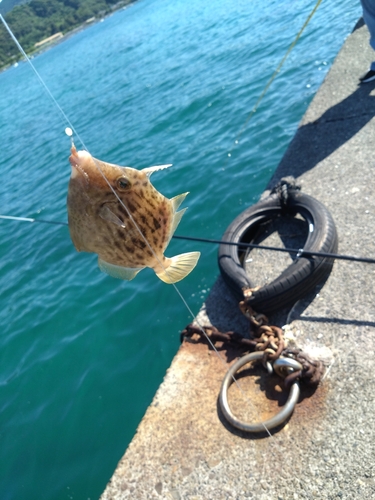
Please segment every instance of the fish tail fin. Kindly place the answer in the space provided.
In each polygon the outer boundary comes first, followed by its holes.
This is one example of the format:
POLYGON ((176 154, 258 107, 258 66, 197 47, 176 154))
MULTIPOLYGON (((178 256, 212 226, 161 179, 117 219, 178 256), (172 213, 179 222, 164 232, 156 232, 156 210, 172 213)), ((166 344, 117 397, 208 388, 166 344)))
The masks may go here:
POLYGON ((166 283, 169 284, 175 283, 183 279, 193 270, 197 263, 200 256, 200 252, 191 252, 178 255, 169 259, 170 263, 163 271, 156 273, 159 278, 166 283))

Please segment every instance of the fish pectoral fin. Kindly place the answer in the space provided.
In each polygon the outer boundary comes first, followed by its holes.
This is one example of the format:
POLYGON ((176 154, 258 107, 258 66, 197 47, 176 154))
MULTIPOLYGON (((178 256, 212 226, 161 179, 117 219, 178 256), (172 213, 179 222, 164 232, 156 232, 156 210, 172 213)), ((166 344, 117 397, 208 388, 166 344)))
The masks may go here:
POLYGON ((98 264, 101 271, 104 272, 112 277, 129 281, 133 279, 144 267, 140 268, 128 268, 111 264, 106 262, 99 258, 98 260, 98 264))
POLYGON ((149 178, 155 171, 163 170, 172 166, 172 164, 164 164, 166 165, 153 166, 142 169, 142 172, 146 173, 149 178))
POLYGON ((174 197, 170 199, 170 201, 172 204, 174 211, 177 211, 179 207, 189 193, 190 192, 186 192, 186 193, 181 194, 174 197))
POLYGON ((181 254, 171 258, 171 262, 167 268, 161 272, 156 273, 159 278, 166 283, 169 284, 175 283, 185 278, 195 267, 197 263, 200 256, 200 252, 191 252, 187 253, 181 254))
POLYGON ((126 227, 123 221, 120 220, 110 209, 107 205, 105 205, 100 208, 99 212, 99 216, 103 219, 107 221, 115 224, 123 228, 125 228, 126 227))

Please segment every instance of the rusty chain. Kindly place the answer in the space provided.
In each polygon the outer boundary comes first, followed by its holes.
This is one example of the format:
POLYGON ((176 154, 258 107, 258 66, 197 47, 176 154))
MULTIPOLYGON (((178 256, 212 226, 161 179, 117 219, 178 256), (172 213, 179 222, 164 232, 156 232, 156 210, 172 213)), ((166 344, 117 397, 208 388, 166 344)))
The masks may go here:
POLYGON ((324 371, 324 366, 322 362, 312 359, 300 349, 292 348, 287 348, 282 329, 276 326, 270 326, 268 319, 264 314, 256 313, 245 300, 240 302, 239 306, 243 314, 249 319, 250 325, 250 338, 245 338, 241 335, 233 331, 221 332, 214 326, 208 326, 198 327, 191 323, 181 332, 181 342, 197 334, 202 342, 206 339, 206 335, 212 343, 218 342, 243 348, 244 352, 264 351, 262 361, 266 369, 268 363, 273 362, 281 356, 291 358, 297 361, 302 365, 302 369, 289 374, 285 377, 284 383, 287 388, 294 382, 299 379, 312 386, 317 386, 322 378, 324 371))

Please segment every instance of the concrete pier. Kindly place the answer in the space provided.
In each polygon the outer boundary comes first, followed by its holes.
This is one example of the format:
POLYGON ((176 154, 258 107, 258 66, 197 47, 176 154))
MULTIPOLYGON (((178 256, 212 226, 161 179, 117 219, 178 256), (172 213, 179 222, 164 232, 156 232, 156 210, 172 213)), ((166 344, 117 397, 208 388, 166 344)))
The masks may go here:
MULTIPOLYGON (((328 370, 322 384, 314 391, 303 387, 299 402, 287 424, 271 435, 247 435, 229 427, 218 407, 218 394, 225 373, 238 354, 233 350, 220 350, 222 360, 204 343, 183 343, 124 456, 102 496, 101 500, 140 499, 201 500, 237 499, 277 500, 302 499, 375 499, 375 401, 374 390, 375 368, 375 265, 337 260, 325 285, 287 311, 282 311, 270 319, 271 324, 282 326, 288 323, 286 333, 298 347, 325 360, 328 370)), ((368 29, 360 23, 344 44, 325 80, 302 120, 300 126, 270 184, 274 185, 280 178, 290 174, 296 177, 304 192, 318 199, 330 210, 337 225, 340 254, 375 257, 375 82, 359 86, 358 79, 368 68, 375 55, 368 45, 368 29)), ((241 378, 240 383, 247 395, 245 399, 235 386, 230 389, 233 406, 245 418, 251 419, 254 404, 263 419, 279 410, 286 392, 277 383, 265 390, 261 368, 256 376, 241 378)), ((248 324, 224 283, 219 278, 200 314, 202 324, 210 322, 222 331, 231 330, 247 333, 248 324)))

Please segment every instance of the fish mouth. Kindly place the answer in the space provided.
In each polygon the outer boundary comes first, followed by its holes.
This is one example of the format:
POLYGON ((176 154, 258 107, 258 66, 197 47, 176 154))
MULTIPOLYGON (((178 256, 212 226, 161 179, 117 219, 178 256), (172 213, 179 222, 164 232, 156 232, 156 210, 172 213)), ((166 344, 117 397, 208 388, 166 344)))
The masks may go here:
POLYGON ((85 179, 87 182, 89 178, 87 173, 83 167, 84 162, 87 161, 87 157, 91 155, 85 151, 77 151, 74 144, 71 149, 71 156, 68 158, 72 168, 71 171, 71 178, 73 179, 77 177, 81 174, 85 179))
POLYGON ((84 177, 87 182, 89 178, 89 177, 87 173, 84 171, 80 165, 74 164, 71 161, 71 178, 74 179, 78 177, 83 176, 84 177))

